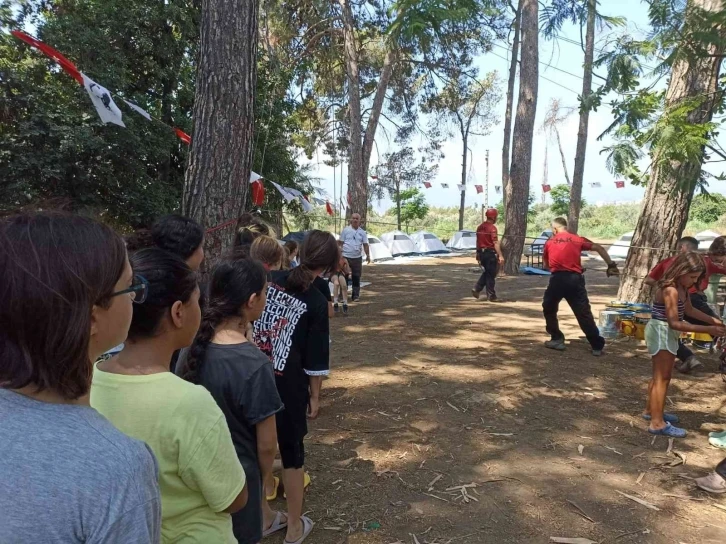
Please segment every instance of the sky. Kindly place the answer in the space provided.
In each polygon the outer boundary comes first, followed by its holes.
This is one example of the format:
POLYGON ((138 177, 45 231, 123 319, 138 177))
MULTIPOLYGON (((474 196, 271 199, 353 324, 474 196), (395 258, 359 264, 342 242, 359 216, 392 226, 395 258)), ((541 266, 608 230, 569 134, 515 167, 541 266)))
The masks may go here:
MULTIPOLYGON (((552 98, 559 99, 562 106, 573 108, 573 112, 559 128, 570 177, 572 179, 578 126, 578 96, 581 90, 583 54, 580 44, 580 28, 570 25, 563 29, 563 36, 578 43, 570 43, 564 40, 546 41, 540 35, 540 76, 530 186, 537 199, 541 202, 545 153, 548 159, 548 184, 554 186, 565 182, 559 151, 555 142, 539 130, 552 98), (571 72, 574 76, 560 71, 571 72)), ((497 108, 499 121, 487 136, 470 137, 470 160, 471 165, 466 197, 467 206, 484 204, 484 195, 476 195, 473 184, 485 185, 486 176, 485 155, 489 150, 489 205, 496 205, 501 199, 501 193, 495 193, 495 186, 501 186, 501 163, 506 85, 509 66, 508 53, 500 41, 491 51, 476 58, 476 64, 481 75, 490 71, 497 71, 501 80, 502 98, 497 108)), ((590 204, 642 200, 644 188, 630 185, 627 180, 623 189, 616 189, 614 182, 618 179, 606 169, 606 154, 600 154, 601 150, 612 142, 607 136, 600 142, 597 138, 613 120, 611 109, 607 103, 615 96, 608 96, 598 110, 590 113, 583 193, 583 198, 590 204), (600 188, 593 188, 588 185, 594 182, 602 183, 600 188)), ((461 173, 461 140, 456 136, 446 141, 443 147, 445 157, 439 163, 439 168, 431 189, 422 189, 429 204, 437 206, 459 206, 460 194, 456 188, 461 173), (443 189, 440 183, 449 183, 449 189, 443 189)), ((627 17, 627 32, 641 37, 648 28, 647 9, 645 2, 610 0, 600 3, 599 8, 606 15, 627 17)), ((313 158, 311 175, 318 178, 317 184, 333 197, 333 169, 323 164, 325 158, 321 150, 313 158)), ((385 137, 384 131, 379 128, 376 138, 379 155, 396 149, 395 145, 385 137)), ((612 31, 604 30, 597 34, 596 49, 604 43, 610 33, 625 33, 626 29, 620 28, 612 31)), ((726 182, 712 181, 709 188, 712 192, 726 193, 726 182)), ((373 203, 377 211, 382 212, 393 205, 389 199, 373 203)), ((378 158, 375 149, 370 165, 374 168, 378 158)), ((343 191, 347 192, 347 169, 343 179, 343 191)), ((340 186, 340 168, 336 174, 336 186, 340 186)), ((593 78, 593 90, 598 84, 598 78, 593 78)), ((518 91, 515 87, 515 110, 518 91)), ((604 75, 604 69, 595 71, 604 75)))

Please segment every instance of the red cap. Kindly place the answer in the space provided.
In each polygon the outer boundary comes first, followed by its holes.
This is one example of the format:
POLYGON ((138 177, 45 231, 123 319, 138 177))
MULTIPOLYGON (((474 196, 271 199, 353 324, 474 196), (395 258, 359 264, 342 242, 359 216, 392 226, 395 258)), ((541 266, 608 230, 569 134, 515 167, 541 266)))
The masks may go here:
POLYGON ((485 215, 487 219, 491 219, 496 220, 498 216, 498 212, 495 208, 491 208, 487 210, 486 209, 485 215))

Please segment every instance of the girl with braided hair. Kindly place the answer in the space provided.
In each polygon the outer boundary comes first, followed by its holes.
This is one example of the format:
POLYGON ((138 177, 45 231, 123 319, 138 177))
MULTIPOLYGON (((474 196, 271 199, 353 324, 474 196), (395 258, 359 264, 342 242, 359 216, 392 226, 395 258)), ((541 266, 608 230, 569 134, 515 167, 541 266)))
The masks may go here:
POLYGON ((288 522, 282 513, 272 511, 262 494, 262 480, 271 474, 277 443, 275 414, 282 410, 283 406, 276 388, 273 370, 269 360, 246 336, 251 323, 259 318, 265 306, 267 285, 265 269, 260 262, 250 259, 222 261, 213 271, 208 290, 208 299, 199 330, 190 348, 182 353, 177 371, 184 379, 203 386, 210 392, 225 415, 239 460, 245 471, 249 493, 249 500, 246 507, 232 516, 235 539, 241 544, 258 544, 262 538, 286 527, 288 522))

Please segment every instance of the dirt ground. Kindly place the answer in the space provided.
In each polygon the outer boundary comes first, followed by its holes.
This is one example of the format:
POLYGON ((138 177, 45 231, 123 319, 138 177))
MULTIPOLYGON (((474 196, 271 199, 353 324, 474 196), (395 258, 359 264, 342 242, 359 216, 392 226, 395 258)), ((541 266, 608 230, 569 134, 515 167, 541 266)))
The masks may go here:
MULTIPOLYGON (((707 444, 708 432, 726 427, 726 391, 713 356, 705 355, 708 371, 700 377, 677 376, 671 384, 668 409, 677 412, 690 436, 676 442, 668 454, 668 439, 647 434, 641 412, 651 365, 644 346, 628 340, 611 341, 603 358, 593 358, 566 302, 560 309, 561 324, 569 342, 566 352, 546 351, 541 300, 548 278, 533 276, 498 279, 498 293, 509 302, 499 305, 473 299, 469 291, 476 279, 474 256, 419 260, 405 265, 378 264, 364 268, 364 280, 371 281, 348 316, 331 319, 333 372, 324 384, 321 417, 312 423, 306 442, 307 466, 313 480, 304 508, 317 525, 308 542, 319 544, 547 543, 551 536, 589 539, 601 543, 726 543, 726 496, 716 498, 698 490, 690 479, 708 473, 726 453, 707 444), (652 510, 621 493, 647 501, 652 510), (452 487, 466 485, 466 496, 452 487)), ((617 292, 617 281, 594 269, 586 274, 595 315, 617 292)))

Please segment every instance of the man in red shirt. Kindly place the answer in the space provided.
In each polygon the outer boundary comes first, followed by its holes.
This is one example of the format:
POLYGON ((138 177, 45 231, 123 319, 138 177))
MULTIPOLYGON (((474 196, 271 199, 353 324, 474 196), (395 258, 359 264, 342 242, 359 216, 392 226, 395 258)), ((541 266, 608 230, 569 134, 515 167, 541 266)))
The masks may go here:
MULTIPOLYGON (((709 316, 719 319, 715 312, 710 308, 704 291, 708 288, 710 276, 714 274, 726 275, 726 267, 723 266, 726 259, 726 237, 717 237, 712 243, 704 259, 706 263, 706 271, 699 285, 695 285, 689 289, 689 297, 693 307, 709 316)), ((682 373, 687 373, 704 365, 693 354, 690 349, 681 342, 676 355, 679 360, 676 365, 676 369, 682 373)), ((644 282, 646 285, 653 286, 659 281, 675 258, 674 256, 658 263, 650 272, 644 282)), ((681 252, 696 251, 698 247, 698 240, 690 237, 684 237, 679 242, 681 252)), ((694 324, 711 324, 702 322, 686 316, 687 321, 694 324)))
POLYGON ((503 264, 504 260, 498 239, 498 232, 495 224, 498 214, 497 209, 488 209, 485 214, 486 218, 485 222, 481 223, 477 229, 477 259, 483 269, 483 272, 472 290, 472 295, 478 300, 481 292, 486 286, 487 297, 490 302, 498 302, 495 290, 495 282, 499 265, 503 264))
POLYGON ((565 338, 559 327, 557 314, 560 301, 564 298, 571 308, 591 346, 593 355, 600 356, 605 345, 605 340, 600 335, 592 313, 585 285, 585 280, 581 263, 581 251, 594 250, 608 263, 607 276, 619 275, 618 268, 603 247, 577 235, 567 232, 567 220, 558 216, 552 223, 553 235, 545 244, 543 254, 543 262, 552 274, 542 303, 546 324, 546 329, 552 339, 544 343, 547 348, 558 350, 565 350, 565 338))

